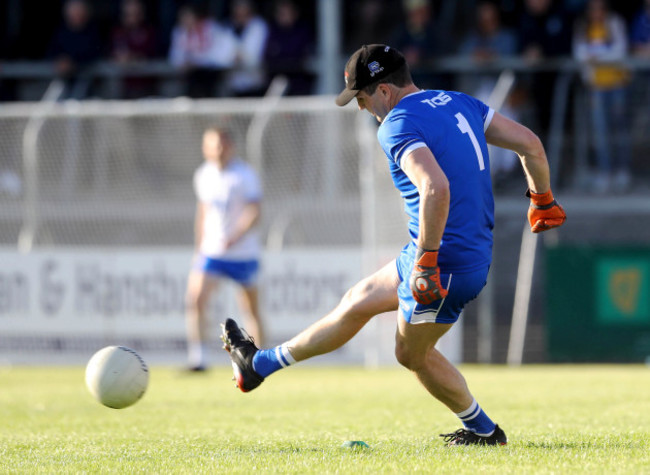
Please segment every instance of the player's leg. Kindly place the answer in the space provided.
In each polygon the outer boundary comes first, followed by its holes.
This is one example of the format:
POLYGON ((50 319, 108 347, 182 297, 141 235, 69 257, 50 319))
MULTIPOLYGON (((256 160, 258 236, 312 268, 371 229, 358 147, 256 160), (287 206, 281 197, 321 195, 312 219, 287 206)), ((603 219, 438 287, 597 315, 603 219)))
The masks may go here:
POLYGON ((218 285, 218 280, 199 269, 194 269, 189 273, 186 297, 186 334, 188 349, 188 362, 190 370, 200 371, 205 369, 207 365, 206 358, 206 346, 209 338, 208 331, 208 325, 206 313, 207 306, 210 297, 218 285))
POLYGON ((603 193, 609 190, 611 169, 610 138, 609 136, 610 132, 607 125, 607 114, 605 104, 606 91, 592 90, 590 94, 591 106, 591 122, 598 173, 593 184, 593 189, 598 193, 603 193))
POLYGON ((258 259, 250 259, 248 260, 219 260, 219 271, 225 276, 232 280, 239 285, 238 300, 239 308, 242 314, 248 332, 254 339, 257 345, 263 345, 265 340, 265 334, 262 319, 259 311, 258 298, 258 289, 257 284, 259 273, 260 263, 258 259))
POLYGON ((626 104, 626 93, 625 88, 616 88, 609 91, 610 101, 608 115, 610 122, 613 135, 612 142, 614 153, 612 153, 613 183, 614 189, 619 192, 626 191, 630 184, 631 178, 629 167, 631 157, 628 114, 626 104))
MULTIPOLYGON (((453 411, 463 423, 465 428, 450 436, 449 444, 485 444, 506 443, 505 435, 487 415, 472 396, 462 375, 434 346, 458 319, 465 304, 477 296, 485 284, 488 272, 488 267, 461 274, 441 274, 441 282, 446 288, 448 292, 447 296, 428 305, 417 303, 414 299, 407 279, 402 280, 398 288, 399 305, 398 326, 396 340, 396 357, 400 363, 411 370, 430 393, 453 411)), ((412 244, 403 250, 398 260, 398 269, 402 277, 410 274, 416 249, 412 244)))
POLYGON ((260 350, 242 333, 233 320, 227 320, 224 326, 223 338, 227 349, 230 353, 238 386, 244 391, 248 391, 258 386, 268 375, 297 361, 301 361, 311 357, 333 351, 347 342, 375 315, 396 309, 398 304, 396 293, 399 280, 394 261, 372 275, 359 282, 348 291, 334 310, 287 342, 272 349, 260 350))
POLYGON ((428 391, 457 415, 465 427, 453 434, 442 434, 451 445, 468 445, 472 444, 487 445, 504 445, 507 440, 505 434, 488 416, 473 397, 462 374, 434 347, 437 342, 454 324, 427 323, 415 324, 407 323, 400 313, 396 339, 396 357, 400 363, 412 371, 428 391))
POLYGON ((348 290, 335 309, 290 340, 286 344, 291 354, 296 361, 300 361, 336 350, 350 340, 372 317, 385 312, 396 310, 398 305, 397 290, 399 279, 394 260, 375 273, 359 282, 348 290))
POLYGON ((259 310, 258 300, 258 290, 257 286, 254 285, 250 286, 242 286, 239 295, 238 295, 239 307, 244 317, 245 324, 250 334, 254 338, 257 345, 263 346, 265 341, 265 334, 263 324, 259 310))
POLYGON ((454 412, 458 413, 468 408, 472 402, 472 398, 463 375, 434 347, 439 339, 451 328, 452 324, 424 323, 414 325, 406 322, 403 317, 399 317, 396 338, 396 357, 398 362, 413 372, 426 389, 434 396, 454 412))

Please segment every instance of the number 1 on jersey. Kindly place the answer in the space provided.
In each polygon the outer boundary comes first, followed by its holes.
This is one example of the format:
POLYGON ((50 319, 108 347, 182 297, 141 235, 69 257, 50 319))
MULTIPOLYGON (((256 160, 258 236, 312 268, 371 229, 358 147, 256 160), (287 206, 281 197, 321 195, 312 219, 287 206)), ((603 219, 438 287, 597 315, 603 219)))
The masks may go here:
POLYGON ((467 120, 461 112, 454 114, 458 121, 457 126, 463 134, 468 134, 475 151, 478 161, 480 170, 485 170, 485 164, 483 154, 477 139, 467 120))

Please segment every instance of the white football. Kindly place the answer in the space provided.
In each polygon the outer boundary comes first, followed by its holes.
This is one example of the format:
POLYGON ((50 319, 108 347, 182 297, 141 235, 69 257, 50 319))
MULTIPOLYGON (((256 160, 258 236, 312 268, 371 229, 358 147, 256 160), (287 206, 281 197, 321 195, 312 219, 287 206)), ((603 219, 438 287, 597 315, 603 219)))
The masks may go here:
POLYGON ((130 406, 139 400, 144 394, 147 388, 149 379, 149 370, 144 360, 132 349, 122 346, 108 346, 95 353, 86 365, 85 379, 88 390, 100 403, 108 407, 118 409, 130 406))

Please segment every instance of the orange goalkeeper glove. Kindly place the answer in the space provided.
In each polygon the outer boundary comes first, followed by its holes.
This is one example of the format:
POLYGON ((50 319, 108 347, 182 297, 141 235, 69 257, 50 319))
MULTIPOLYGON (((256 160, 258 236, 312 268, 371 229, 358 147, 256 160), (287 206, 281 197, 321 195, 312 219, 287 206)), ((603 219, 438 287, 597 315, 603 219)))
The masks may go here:
POLYGON ((441 284, 439 268, 437 264, 438 254, 438 250, 425 250, 418 247, 415 259, 415 263, 409 281, 410 288, 414 298, 418 303, 425 304, 429 304, 436 300, 441 299, 447 296, 448 292, 441 284))
POLYGON ((566 221, 566 215, 562 207, 554 198, 550 189, 545 193, 535 193, 528 189, 525 195, 530 198, 530 206, 528 210, 528 219, 533 233, 537 233, 545 231, 549 229, 561 226, 566 221))

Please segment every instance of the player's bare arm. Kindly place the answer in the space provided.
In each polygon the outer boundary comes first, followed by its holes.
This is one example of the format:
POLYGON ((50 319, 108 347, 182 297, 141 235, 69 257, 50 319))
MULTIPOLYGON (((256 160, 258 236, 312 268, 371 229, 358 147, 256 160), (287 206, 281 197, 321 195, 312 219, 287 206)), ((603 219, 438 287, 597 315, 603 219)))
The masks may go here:
POLYGON ((528 213, 528 217, 532 232, 536 233, 560 226, 566 221, 566 215, 562 207, 555 201, 550 186, 550 174, 548 162, 542 142, 530 129, 496 112, 485 134, 488 143, 515 151, 519 156, 526 175, 529 189, 528 195, 531 199, 531 203, 528 213))
POLYGON ((261 214, 261 206, 259 202, 248 202, 244 208, 238 219, 234 230, 232 234, 228 239, 228 247, 229 247, 236 243, 252 229, 259 221, 261 214))
POLYGON ((444 173, 438 164, 433 154, 428 147, 422 147, 412 151, 402 159, 402 169, 417 188, 420 196, 420 224, 418 240, 418 246, 424 249, 437 250, 440 245, 448 215, 450 198, 449 183, 444 173))
POLYGON ((407 154, 402 161, 402 169, 417 188, 420 195, 418 249, 409 283, 414 298, 418 303, 427 304, 445 297, 447 293, 446 289, 441 285, 439 268, 437 264, 438 252, 449 212, 450 194, 448 179, 440 167, 429 147, 420 147, 407 154))
POLYGON ((529 188, 536 193, 546 193, 550 188, 550 173, 546 154, 542 143, 538 136, 529 129, 521 124, 506 117, 496 111, 485 135, 487 142, 496 146, 512 150, 519 156, 527 178, 529 188))

